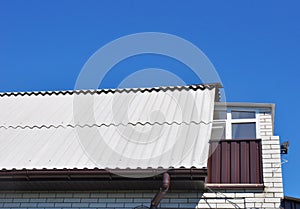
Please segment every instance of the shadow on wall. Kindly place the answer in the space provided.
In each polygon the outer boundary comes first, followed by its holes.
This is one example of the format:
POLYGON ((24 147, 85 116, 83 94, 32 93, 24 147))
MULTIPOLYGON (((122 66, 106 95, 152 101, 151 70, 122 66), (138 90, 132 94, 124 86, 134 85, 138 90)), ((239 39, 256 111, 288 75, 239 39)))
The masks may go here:
POLYGON ((164 199, 160 203, 158 208, 163 208, 167 209, 174 208, 187 208, 185 209, 192 208, 198 208, 198 205, 201 200, 203 197, 203 193, 199 192, 191 191, 179 191, 173 192, 169 191, 166 195, 164 199))

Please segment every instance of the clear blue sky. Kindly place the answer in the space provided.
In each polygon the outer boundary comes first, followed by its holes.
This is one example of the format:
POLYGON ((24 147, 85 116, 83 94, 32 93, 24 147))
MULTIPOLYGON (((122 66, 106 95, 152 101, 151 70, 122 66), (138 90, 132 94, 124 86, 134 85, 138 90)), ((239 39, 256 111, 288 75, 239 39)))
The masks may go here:
MULTIPOLYGON (((300 111, 299 85, 300 79, 300 1, 279 1, 273 0, 257 1, 177 1, 70 1, 63 0, 57 1, 28 1, 1 0, 0 5, 0 91, 29 91, 73 89, 77 76, 85 62, 95 51, 108 42, 125 35, 140 32, 163 32, 177 35, 192 42, 202 50, 209 58, 219 73, 226 91, 227 101, 242 102, 263 102, 276 104, 275 129, 275 134, 281 136, 281 141, 290 140, 291 144, 290 153, 283 157, 290 161, 283 165, 285 194, 300 197, 300 184, 299 180, 300 166, 300 129, 299 125, 300 111)), ((114 87, 120 79, 117 74, 106 80, 105 87, 114 87)), ((192 83, 196 81, 192 75, 186 78, 186 83, 192 83)), ((159 59, 155 59, 155 67, 159 67, 159 59)))

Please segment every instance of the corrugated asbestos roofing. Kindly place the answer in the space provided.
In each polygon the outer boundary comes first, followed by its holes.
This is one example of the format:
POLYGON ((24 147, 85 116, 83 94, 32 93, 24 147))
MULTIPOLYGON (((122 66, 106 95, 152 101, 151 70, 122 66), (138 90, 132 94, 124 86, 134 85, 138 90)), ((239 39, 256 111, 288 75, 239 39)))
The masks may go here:
POLYGON ((211 133, 215 95, 215 85, 193 85, 191 86, 179 86, 150 88, 64 91, 40 92, 0 93, 0 169, 84 168, 153 168, 178 168, 182 167, 189 168, 194 167, 198 168, 207 167, 208 143, 211 133))

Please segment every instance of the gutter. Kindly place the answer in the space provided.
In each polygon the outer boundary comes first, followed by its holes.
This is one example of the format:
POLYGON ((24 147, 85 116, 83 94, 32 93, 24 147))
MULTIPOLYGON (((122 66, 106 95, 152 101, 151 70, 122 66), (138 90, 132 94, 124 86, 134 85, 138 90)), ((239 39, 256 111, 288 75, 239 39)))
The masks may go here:
POLYGON ((170 176, 174 179, 183 180, 202 180, 206 178, 207 174, 207 168, 199 169, 195 168, 185 169, 187 168, 170 169, 169 170, 163 169, 101 169, 96 168, 90 169, 87 168, 83 169, 78 169, 18 169, 6 170, 4 169, 0 170, 0 182, 3 180, 24 180, 28 181, 33 180, 43 180, 54 179, 61 180, 84 179, 100 179, 104 180, 131 179, 137 178, 136 176, 138 173, 140 177, 146 179, 161 179, 161 175, 167 171, 170 176))
POLYGON ((92 191, 97 190, 155 190, 161 187, 163 193, 167 191, 165 186, 161 182, 166 182, 164 173, 168 172, 168 174, 172 180, 172 190, 204 190, 204 183, 207 176, 207 169, 205 168, 200 169, 194 168, 187 169, 183 168, 172 169, 168 170, 164 169, 154 169, 150 168, 146 169, 114 169, 108 170, 95 168, 91 169, 84 169, 25 169, 19 170, 15 169, 11 170, 0 170, 0 191, 13 191, 17 190, 22 191, 78 191, 83 189, 92 191))
POLYGON ((168 173, 164 173, 163 176, 163 180, 162 185, 159 192, 158 192, 152 200, 151 203, 150 209, 157 209, 157 207, 167 192, 170 186, 170 175, 168 173))

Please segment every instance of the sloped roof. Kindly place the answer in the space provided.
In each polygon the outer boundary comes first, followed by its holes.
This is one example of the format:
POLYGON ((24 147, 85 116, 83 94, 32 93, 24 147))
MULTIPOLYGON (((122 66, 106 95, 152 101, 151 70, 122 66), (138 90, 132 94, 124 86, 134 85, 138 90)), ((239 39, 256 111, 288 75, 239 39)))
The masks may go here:
POLYGON ((193 85, 189 86, 159 87, 154 88, 91 90, 70 91, 38 92, 0 93, 0 169, 40 169, 45 168, 49 169, 58 168, 133 168, 178 168, 182 167, 189 168, 194 167, 199 168, 206 167, 206 161, 208 149, 208 143, 211 133, 215 95, 215 85, 193 85))

